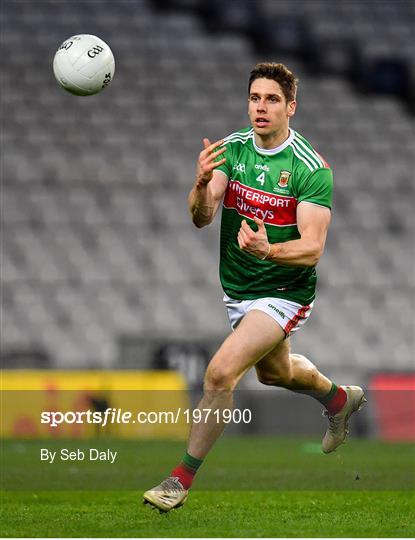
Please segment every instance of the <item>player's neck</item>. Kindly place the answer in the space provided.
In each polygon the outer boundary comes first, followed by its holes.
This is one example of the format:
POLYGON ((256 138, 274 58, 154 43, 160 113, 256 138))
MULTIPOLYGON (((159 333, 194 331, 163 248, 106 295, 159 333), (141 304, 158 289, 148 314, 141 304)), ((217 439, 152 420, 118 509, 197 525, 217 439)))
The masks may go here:
POLYGON ((276 148, 283 144, 287 140, 290 135, 289 127, 287 126, 282 129, 281 131, 275 132, 268 134, 260 134, 256 133, 254 134, 255 138, 255 142, 258 147, 265 149, 271 149, 276 148))

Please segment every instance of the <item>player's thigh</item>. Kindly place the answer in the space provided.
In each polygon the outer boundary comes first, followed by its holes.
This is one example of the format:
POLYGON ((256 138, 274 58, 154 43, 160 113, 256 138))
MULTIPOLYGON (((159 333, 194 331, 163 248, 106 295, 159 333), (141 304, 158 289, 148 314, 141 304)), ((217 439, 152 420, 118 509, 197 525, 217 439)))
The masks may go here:
POLYGON ((253 309, 245 315, 236 329, 228 336, 212 359, 208 367, 205 378, 205 388, 221 386, 234 388, 245 373, 284 340, 285 334, 280 325, 273 318, 259 310, 253 309))
POLYGON ((283 383, 287 380, 289 380, 292 374, 292 359, 290 342, 290 338, 286 338, 276 345, 276 347, 263 357, 255 366, 257 374, 258 380, 264 384, 271 384, 269 385, 283 383))

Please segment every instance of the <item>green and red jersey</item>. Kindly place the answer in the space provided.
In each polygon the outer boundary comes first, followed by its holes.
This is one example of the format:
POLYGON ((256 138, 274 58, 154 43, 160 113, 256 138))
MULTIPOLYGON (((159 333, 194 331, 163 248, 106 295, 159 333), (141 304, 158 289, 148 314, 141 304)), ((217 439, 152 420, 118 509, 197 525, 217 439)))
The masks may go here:
POLYGON ((256 216, 264 221, 270 243, 278 243, 301 238, 297 226, 296 210, 299 203, 305 201, 330 208, 332 204, 333 178, 332 171, 321 155, 316 152, 308 141, 297 132, 291 129, 288 139, 277 148, 271 150, 259 148, 255 142, 253 129, 247 128, 230 135, 223 140, 227 150, 219 158, 226 157, 226 162, 217 168, 227 175, 229 181, 223 202, 221 226, 220 261, 220 277, 223 289, 230 298, 245 300, 266 297, 281 297, 307 306, 315 298, 316 272, 314 267, 281 266, 269 261, 262 261, 239 248, 237 237, 243 218, 255 229, 257 229, 252 217, 256 216))

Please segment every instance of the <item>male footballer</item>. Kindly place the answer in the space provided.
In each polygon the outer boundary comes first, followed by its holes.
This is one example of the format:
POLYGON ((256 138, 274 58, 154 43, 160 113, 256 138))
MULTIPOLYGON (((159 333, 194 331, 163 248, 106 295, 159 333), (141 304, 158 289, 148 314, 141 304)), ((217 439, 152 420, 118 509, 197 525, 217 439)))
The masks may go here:
MULTIPOLYGON (((251 71, 248 88, 248 111, 251 127, 238 131, 215 143, 204 138, 204 148, 199 155, 195 182, 188 199, 193 222, 199 229, 211 223, 221 205, 220 277, 232 332, 225 340, 209 363, 204 380, 204 393, 198 408, 219 411, 232 408, 234 389, 247 371, 254 367, 259 381, 264 384, 282 387, 315 398, 324 406, 329 425, 322 442, 323 453, 333 452, 346 439, 349 418, 365 401, 363 390, 357 386, 338 386, 319 371, 307 357, 290 352, 290 336, 305 324, 313 307, 316 283, 316 266, 323 252, 331 216, 333 176, 330 166, 302 135, 289 127, 290 118, 295 115, 297 80, 284 64, 260 63, 251 71)), ((209 415, 205 422, 192 423, 186 452, 182 460, 161 484, 144 493, 144 501, 165 512, 184 504, 196 472, 223 430, 225 425, 220 415, 209 415)))

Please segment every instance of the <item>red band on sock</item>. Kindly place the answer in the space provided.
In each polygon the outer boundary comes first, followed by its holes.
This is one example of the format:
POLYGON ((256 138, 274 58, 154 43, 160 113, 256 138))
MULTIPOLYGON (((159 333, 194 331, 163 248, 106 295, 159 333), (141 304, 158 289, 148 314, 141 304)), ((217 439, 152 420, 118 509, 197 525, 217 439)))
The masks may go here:
POLYGON ((185 465, 181 463, 172 471, 170 476, 174 477, 178 477, 181 483, 186 490, 190 488, 192 484, 196 471, 189 468, 185 465))
POLYGON ((347 400, 347 395, 344 389, 340 387, 338 387, 337 391, 330 401, 326 404, 326 408, 330 416, 334 416, 336 414, 342 409, 345 404, 347 400))

